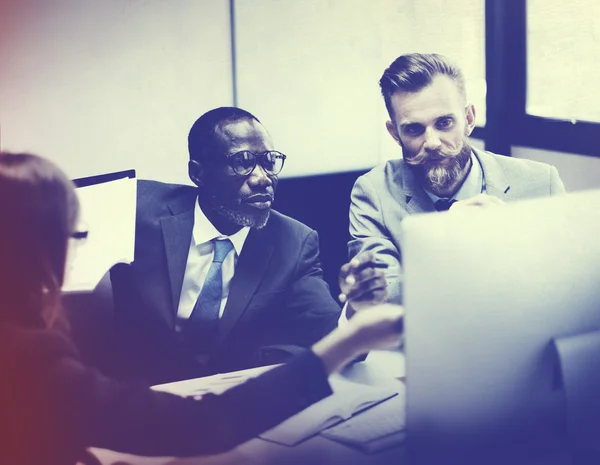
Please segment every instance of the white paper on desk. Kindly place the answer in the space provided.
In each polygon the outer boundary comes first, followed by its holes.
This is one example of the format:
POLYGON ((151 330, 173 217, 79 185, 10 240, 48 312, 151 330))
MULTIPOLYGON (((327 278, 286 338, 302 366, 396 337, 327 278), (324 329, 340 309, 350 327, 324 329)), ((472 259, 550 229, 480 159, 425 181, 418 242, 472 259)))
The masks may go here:
POLYGON ((405 401, 404 388, 397 396, 386 400, 377 407, 359 413, 346 421, 321 432, 321 436, 359 449, 364 452, 371 453, 401 444, 405 437, 405 401))
POLYGON ((135 178, 123 178, 118 180, 77 188, 76 191, 80 205, 80 228, 88 230, 88 238, 80 245, 76 245, 74 255, 66 274, 63 292, 83 292, 92 291, 100 280, 115 263, 132 263, 134 256, 136 201, 136 190, 137 184, 135 178))
POLYGON ((180 381, 153 386, 152 390, 167 392, 184 397, 196 395, 200 395, 204 393, 209 393, 219 394, 236 385, 240 384, 265 372, 274 368, 280 365, 271 365, 254 368, 233 372, 217 374, 205 377, 180 381))
POLYGON ((274 428, 260 435, 261 438, 284 445, 293 446, 325 429, 349 418, 363 410, 397 394, 396 386, 368 386, 349 381, 337 376, 332 376, 329 381, 334 393, 330 396, 311 406, 290 418, 274 428))

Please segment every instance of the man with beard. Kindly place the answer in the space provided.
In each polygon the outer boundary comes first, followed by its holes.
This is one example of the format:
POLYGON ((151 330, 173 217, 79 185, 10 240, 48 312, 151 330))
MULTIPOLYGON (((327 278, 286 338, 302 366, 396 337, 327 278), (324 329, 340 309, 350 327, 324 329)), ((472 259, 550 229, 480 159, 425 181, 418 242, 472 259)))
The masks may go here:
MULTIPOLYGON (((195 187, 148 181, 138 181, 135 259, 132 265, 117 266, 112 272, 116 327, 119 333, 117 351, 120 368, 114 375, 157 383, 283 362, 292 355, 309 347, 336 327, 341 308, 331 296, 320 269, 317 232, 304 225, 271 209, 279 174, 287 156, 275 150, 269 133, 252 114, 238 108, 224 107, 208 111, 194 123, 189 134, 189 175, 195 187)), ((360 280, 355 281, 353 300, 361 301, 360 280)))
MULTIPOLYGON (((500 205, 507 201, 564 193, 564 188, 555 168, 538 162, 501 156, 472 148, 467 140, 475 125, 475 107, 467 102, 464 77, 460 69, 438 54, 414 54, 401 55, 384 72, 380 80, 380 86, 390 119, 386 124, 389 133, 402 149, 403 158, 392 160, 375 168, 358 179, 351 193, 349 258, 370 250, 382 268, 386 267, 388 301, 402 303, 402 279, 400 237, 400 223, 407 215, 476 206, 481 207, 500 205)), ((360 259, 341 270, 349 273, 360 269, 360 259)), ((362 306, 349 302, 347 317, 362 306)), ((347 285, 351 285, 356 277, 352 277, 347 285)))

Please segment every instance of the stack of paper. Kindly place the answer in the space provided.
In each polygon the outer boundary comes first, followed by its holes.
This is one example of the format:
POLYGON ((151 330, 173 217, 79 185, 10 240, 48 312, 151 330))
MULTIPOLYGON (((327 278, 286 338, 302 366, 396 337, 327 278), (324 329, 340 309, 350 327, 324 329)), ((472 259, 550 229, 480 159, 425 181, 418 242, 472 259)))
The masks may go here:
POLYGON ((117 263, 131 263, 134 258, 135 226, 136 208, 136 178, 123 178, 118 180, 81 187, 76 190, 80 204, 80 218, 78 229, 88 231, 88 238, 73 247, 71 261, 67 269, 63 292, 81 292, 92 291, 110 268, 117 263))
MULTIPOLYGON (((333 394, 285 421, 274 428, 260 435, 262 439, 289 446, 293 446, 319 433, 323 436, 351 446, 355 446, 365 451, 372 451, 398 444, 404 438, 404 385, 396 382, 381 386, 370 386, 349 381, 339 375, 332 375, 329 380, 333 394)), ((167 392, 185 397, 200 397, 208 392, 219 394, 234 386, 259 375, 277 366, 268 366, 228 373, 218 374, 206 377, 153 386, 154 390, 167 392)))
POLYGON ((350 418, 359 412, 398 394, 396 386, 388 386, 380 387, 363 385, 346 380, 340 377, 332 376, 330 382, 334 393, 330 396, 300 412, 274 428, 262 434, 261 438, 284 445, 293 446, 308 438, 317 434, 321 431, 350 418))
POLYGON ((153 390, 167 392, 185 397, 194 397, 209 393, 219 394, 234 386, 242 383, 249 379, 257 376, 279 365, 266 366, 226 373, 217 374, 215 375, 153 386, 153 390))
POLYGON ((368 453, 372 453, 401 444, 405 438, 405 405, 404 396, 398 395, 383 402, 373 409, 366 410, 354 416, 350 419, 319 433, 322 436, 368 453))

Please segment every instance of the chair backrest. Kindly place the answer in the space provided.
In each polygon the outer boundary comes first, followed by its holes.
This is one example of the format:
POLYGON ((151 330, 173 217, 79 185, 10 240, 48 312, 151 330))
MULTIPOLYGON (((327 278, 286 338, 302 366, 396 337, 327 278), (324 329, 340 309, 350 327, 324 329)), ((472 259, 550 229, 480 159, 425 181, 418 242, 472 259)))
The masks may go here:
POLYGON ((107 367, 111 356, 111 349, 114 336, 114 313, 112 289, 109 271, 102 278, 94 290, 88 293, 67 294, 63 295, 63 308, 70 325, 70 337, 77 346, 84 361, 88 364, 102 369, 107 367))
POLYGON ((316 230, 319 234, 321 263, 325 280, 329 286, 332 296, 336 299, 340 292, 338 282, 339 269, 348 259, 347 243, 349 239, 349 217, 350 195, 356 179, 365 171, 356 172, 338 173, 307 177, 295 178, 284 178, 280 180, 276 195, 275 208, 279 211, 303 223, 316 230))

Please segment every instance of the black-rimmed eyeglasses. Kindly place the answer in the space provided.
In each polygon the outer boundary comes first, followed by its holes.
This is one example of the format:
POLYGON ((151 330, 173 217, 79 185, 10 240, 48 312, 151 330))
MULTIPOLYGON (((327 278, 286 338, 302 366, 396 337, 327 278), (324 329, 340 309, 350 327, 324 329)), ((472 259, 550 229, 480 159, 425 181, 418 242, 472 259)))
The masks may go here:
POLYGON ((267 151, 260 153, 256 153, 249 151, 241 151, 227 157, 227 163, 233 169, 235 173, 241 176, 249 176, 254 170, 258 161, 268 175, 276 175, 280 173, 283 168, 286 157, 287 156, 277 151, 267 151))

